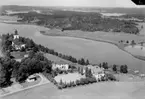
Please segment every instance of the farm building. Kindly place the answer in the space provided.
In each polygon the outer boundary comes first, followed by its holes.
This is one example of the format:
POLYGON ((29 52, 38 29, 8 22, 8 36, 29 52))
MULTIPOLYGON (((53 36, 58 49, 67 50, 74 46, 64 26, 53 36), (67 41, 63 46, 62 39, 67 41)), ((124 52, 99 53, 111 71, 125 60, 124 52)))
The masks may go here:
POLYGON ((66 71, 69 69, 69 64, 66 63, 62 61, 57 62, 52 64, 52 69, 54 70, 58 68, 58 69, 66 71))
POLYGON ((29 82, 33 82, 37 80, 39 76, 37 75, 30 75, 27 79, 26 81, 29 82))

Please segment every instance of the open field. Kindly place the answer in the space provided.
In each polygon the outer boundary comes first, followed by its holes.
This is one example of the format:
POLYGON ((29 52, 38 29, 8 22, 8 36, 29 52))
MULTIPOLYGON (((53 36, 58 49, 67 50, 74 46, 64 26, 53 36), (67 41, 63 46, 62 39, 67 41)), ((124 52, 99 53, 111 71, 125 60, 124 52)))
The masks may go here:
POLYGON ((145 96, 144 94, 140 94, 140 96, 138 92, 136 94, 136 91, 140 90, 141 93, 145 92, 144 88, 145 90, 144 82, 104 82, 106 83, 102 82, 104 83, 98 83, 90 85, 78 87, 70 89, 59 90, 56 88, 51 83, 49 84, 44 85, 33 89, 27 90, 26 91, 11 95, 12 96, 4 97, 3 99, 38 99, 97 99, 95 98, 104 99, 142 99, 140 98, 137 97, 143 97, 141 98, 143 99, 144 95, 145 96))
POLYGON ((16 83, 9 87, 5 88, 4 87, 1 91, 0 89, 1 92, 0 95, 0 99, 2 97, 7 97, 12 95, 15 94, 26 91, 26 90, 35 88, 36 87, 40 87, 38 86, 44 85, 50 83, 50 81, 45 77, 41 74, 36 74, 40 76, 41 77, 37 80, 39 81, 29 83, 25 82, 27 83, 23 84, 16 83))
POLYGON ((15 22, 16 23, 19 18, 18 18, 15 16, 0 16, 0 22, 15 22))
POLYGON ((72 62, 65 60, 56 56, 49 54, 44 54, 44 55, 47 59, 52 61, 57 62, 63 61, 63 62, 68 64, 72 64, 72 62))
POLYGON ((44 55, 47 59, 57 63, 58 62, 59 64, 60 61, 65 63, 71 65, 78 67, 80 67, 84 66, 76 63, 73 63, 71 62, 58 57, 50 54, 44 54, 44 55))
POLYGON ((142 78, 136 75, 130 74, 115 74, 116 79, 117 79, 121 82, 138 82, 145 81, 145 78, 142 78))
POLYGON ((145 23, 139 23, 138 27, 139 27, 140 31, 140 35, 145 35, 145 28, 145 23), (143 26, 144 28, 142 30, 140 27, 143 26))
MULTIPOLYGON (((143 34, 144 29, 142 30, 141 31, 141 35, 136 35, 132 34, 127 34, 120 32, 122 33, 108 32, 104 32, 100 31, 94 32, 86 32, 78 30, 70 30, 72 31, 67 30, 63 32, 61 30, 57 29, 53 29, 51 30, 45 31, 45 33, 42 33, 42 34, 50 36, 66 36, 75 37, 88 39, 93 40, 99 40, 109 42, 118 43, 118 41, 123 40, 135 40, 135 42, 145 41, 144 39, 145 37, 143 36, 141 36, 145 34, 143 34)), ((144 24, 145 26, 145 23, 141 23, 144 24)))
POLYGON ((140 45, 135 45, 133 46, 129 46, 125 47, 125 51, 126 50, 131 53, 135 55, 144 56, 145 58, 145 47, 140 45))

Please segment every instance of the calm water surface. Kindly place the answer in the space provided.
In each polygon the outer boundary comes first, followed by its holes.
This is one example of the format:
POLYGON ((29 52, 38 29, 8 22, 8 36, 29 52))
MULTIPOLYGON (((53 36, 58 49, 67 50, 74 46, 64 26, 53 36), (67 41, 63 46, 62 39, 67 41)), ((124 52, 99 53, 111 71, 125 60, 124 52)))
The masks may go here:
POLYGON ((115 46, 111 44, 100 42, 83 39, 78 38, 66 37, 56 37, 44 36, 39 33, 40 30, 49 30, 47 28, 31 25, 20 25, 10 24, 0 23, 0 33, 12 33, 16 28, 19 32, 19 35, 26 37, 32 38, 36 43, 41 44, 48 47, 49 48, 55 49, 56 51, 61 52, 65 54, 71 55, 78 58, 84 57, 89 59, 91 63, 107 62, 111 64, 126 64, 132 69, 137 69, 145 73, 145 61, 139 60, 135 58, 129 54, 119 49, 115 46))

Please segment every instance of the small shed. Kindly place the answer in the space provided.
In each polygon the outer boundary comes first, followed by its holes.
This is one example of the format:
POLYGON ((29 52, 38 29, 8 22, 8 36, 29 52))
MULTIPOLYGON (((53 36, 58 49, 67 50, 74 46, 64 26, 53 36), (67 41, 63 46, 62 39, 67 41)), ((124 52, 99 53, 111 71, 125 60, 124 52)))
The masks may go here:
POLYGON ((37 80, 38 78, 39 77, 35 75, 31 75, 27 78, 27 82, 33 82, 37 80))

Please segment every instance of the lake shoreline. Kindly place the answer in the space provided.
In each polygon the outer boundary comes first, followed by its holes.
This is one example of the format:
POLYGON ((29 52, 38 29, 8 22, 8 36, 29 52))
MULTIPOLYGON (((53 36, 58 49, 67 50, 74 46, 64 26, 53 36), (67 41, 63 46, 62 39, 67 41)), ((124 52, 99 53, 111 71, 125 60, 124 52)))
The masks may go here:
MULTIPOLYGON (((89 40, 101 42, 112 44, 116 46, 120 49, 126 52, 134 57, 134 58, 145 61, 145 57, 144 56, 134 55, 123 48, 127 47, 124 45, 123 46, 119 44, 114 41, 102 39, 100 38, 94 39, 83 37, 74 36, 64 35, 51 35, 43 33, 40 31, 39 30, 40 34, 47 36, 57 36, 61 37, 59 36, 67 37, 71 37, 84 39, 89 40)), ((20 24, 18 25, 34 25, 42 27, 46 27, 42 25, 37 25, 32 23, 32 24, 31 23, 17 22, 0 22, 0 23, 11 24, 18 24, 16 25, 20 24)), ((54 29, 49 29, 52 30, 54 29)), ((69 30, 72 31, 74 30, 69 30)))
POLYGON ((101 42, 108 43, 116 46, 121 50, 133 56, 134 58, 145 61, 145 57, 136 55, 134 55, 123 48, 127 47, 124 45, 120 45, 122 44, 117 43, 114 41, 108 40, 97 38, 98 39, 93 39, 82 37, 75 36, 63 35, 53 35, 40 32, 40 34, 47 36, 52 36, 56 37, 54 36, 58 37, 56 36, 61 37, 71 37, 84 39, 89 40, 101 42))
MULTIPOLYGON (((145 59, 141 57, 134 55, 123 48, 127 47, 125 46, 127 45, 122 44, 117 41, 113 39, 103 38, 100 37, 99 34, 100 33, 102 34, 104 32, 99 31, 101 32, 94 32, 95 33, 87 32, 83 34, 89 33, 86 35, 74 36, 75 33, 80 33, 77 31, 73 32, 69 32, 69 31, 64 33, 68 34, 71 33, 74 35, 66 35, 61 32, 59 32, 60 30, 58 31, 56 30, 54 34, 52 32, 51 35, 48 33, 49 34, 44 34, 47 33, 49 31, 50 32, 51 31, 54 29, 50 29, 50 31, 48 27, 47 30, 43 29, 37 31, 42 35, 46 36, 51 36, 56 37, 54 36, 59 37, 70 37, 84 39, 84 40, 87 39, 85 40, 95 41, 102 42, 114 45, 121 50, 132 56, 136 59, 140 61, 141 59, 141 61, 145 61, 145 59), (89 38, 91 37, 87 36, 93 34, 95 34, 95 36, 93 35, 92 37, 94 38, 89 38), (57 32, 59 35, 56 35, 57 32), (60 33, 62 34, 60 35, 59 33, 60 33), (98 36, 96 36, 97 33, 98 36)), ((45 26, 41 26, 34 24, 25 24, 21 23, 21 25, 32 25, 41 27, 46 28, 45 26)), ((112 32, 111 34, 107 33, 105 34, 112 35, 112 32)), ((9 23, 4 23, 7 24, 11 24, 9 23)), ((118 35, 117 33, 116 35, 118 35)))

